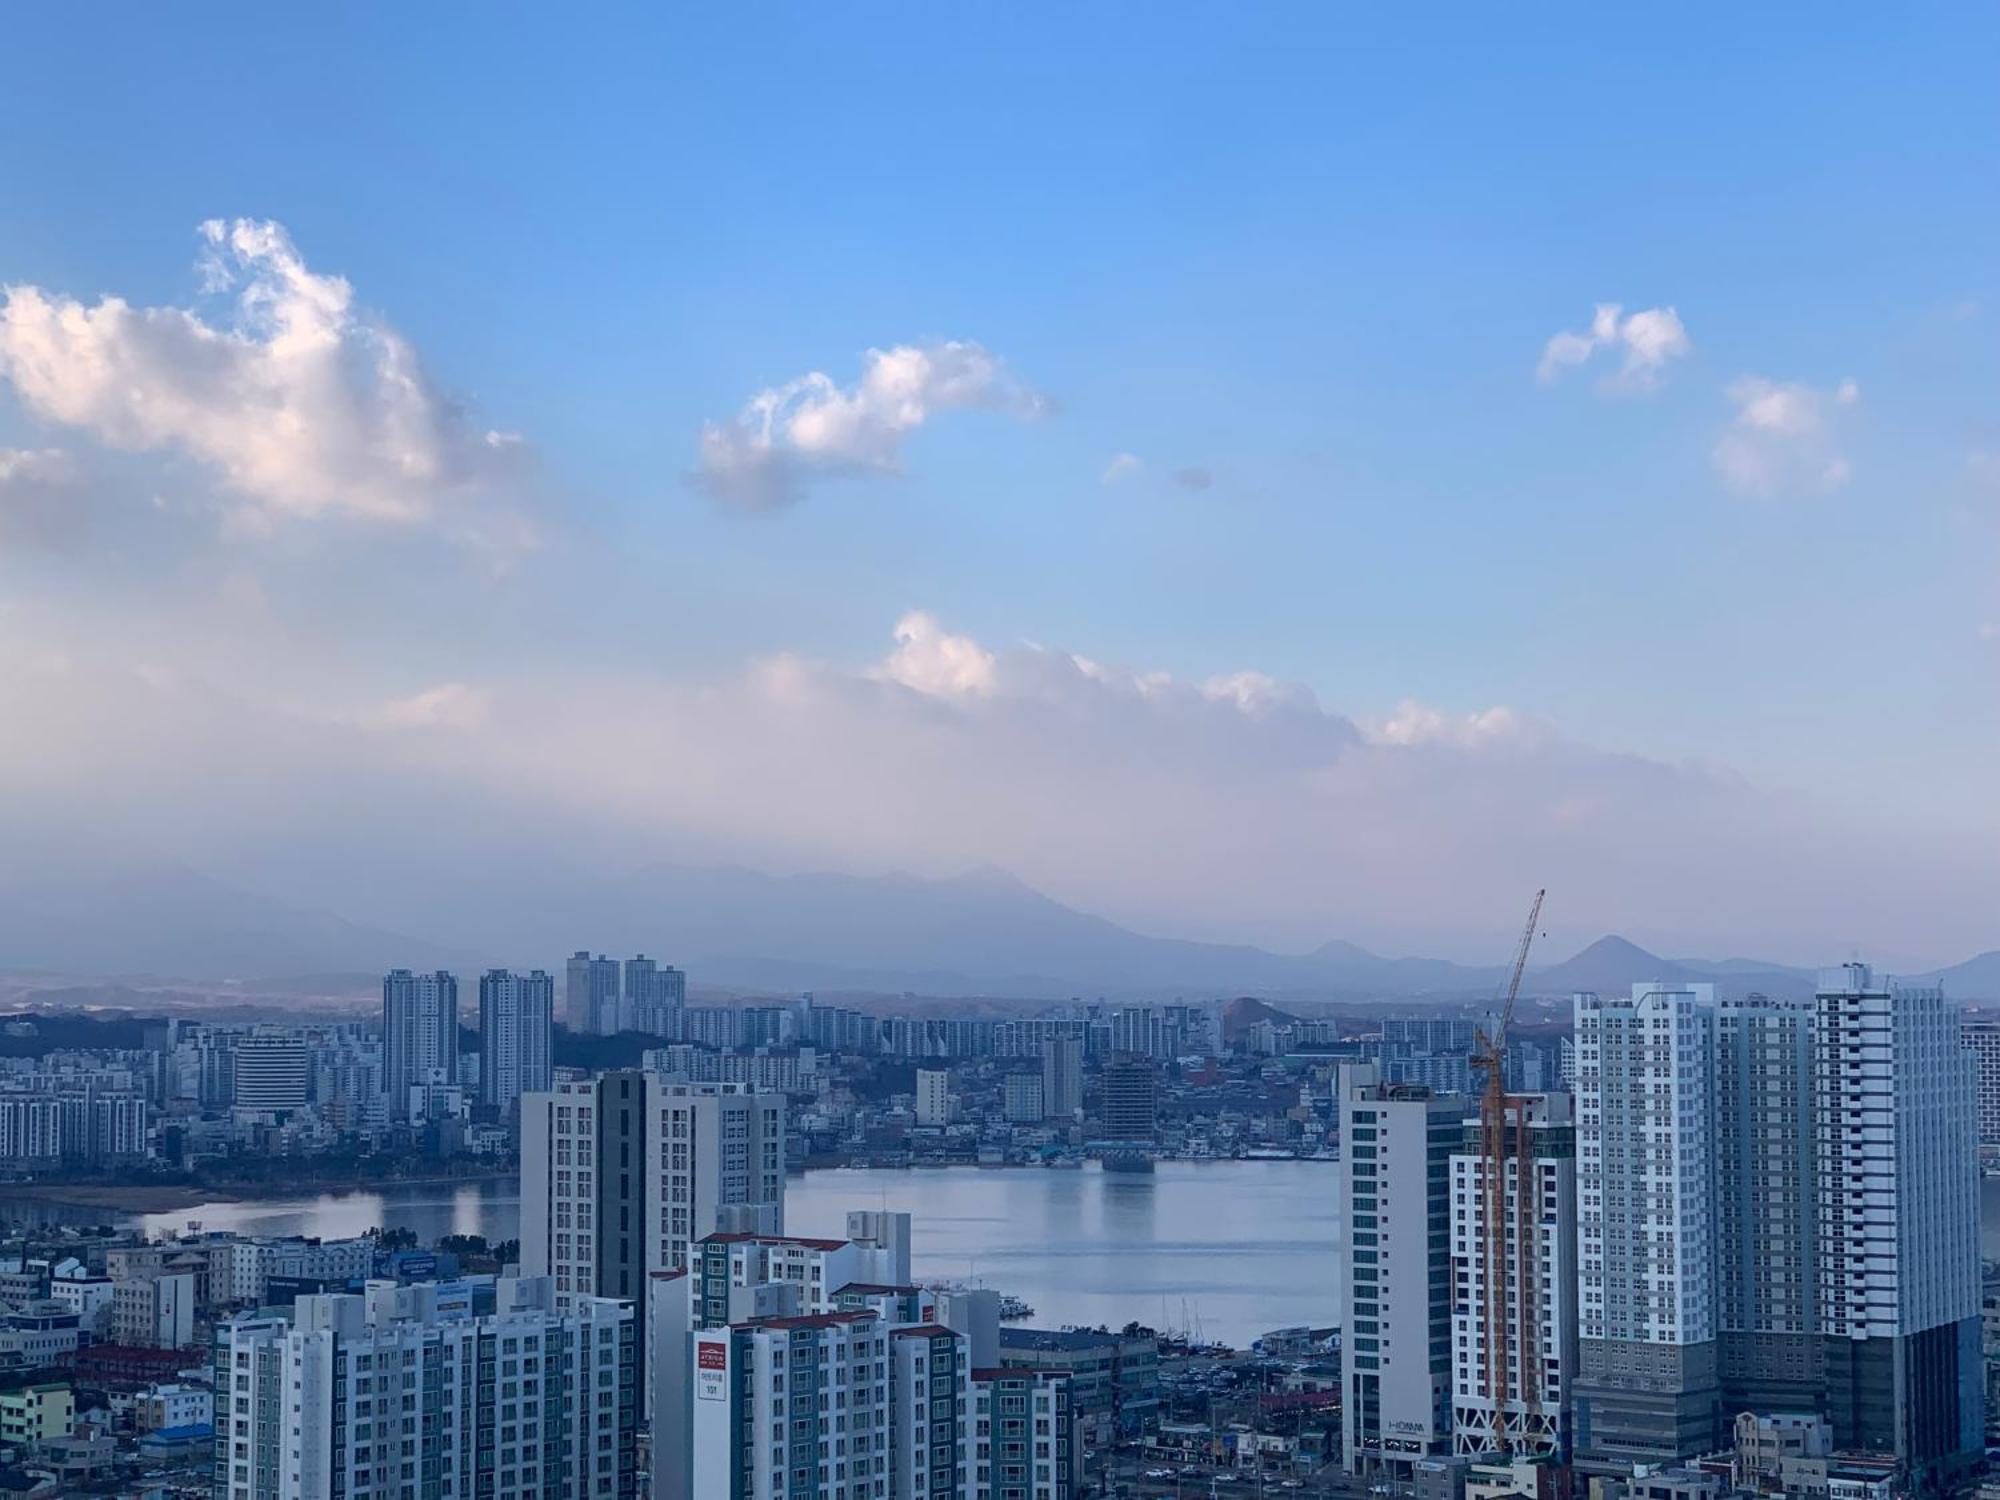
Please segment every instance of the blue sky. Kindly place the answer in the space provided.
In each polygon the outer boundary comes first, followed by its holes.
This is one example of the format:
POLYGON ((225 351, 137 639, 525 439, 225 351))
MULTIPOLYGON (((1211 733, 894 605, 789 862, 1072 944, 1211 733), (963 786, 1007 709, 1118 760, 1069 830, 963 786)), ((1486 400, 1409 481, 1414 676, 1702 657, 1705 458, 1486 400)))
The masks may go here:
MULTIPOLYGON (((0 450, 63 450, 92 509, 88 543, 0 546, 0 588, 46 651, 114 660, 134 640, 271 708, 276 683, 327 682, 335 718, 453 684, 479 696, 589 679, 602 697, 727 683, 778 655, 872 682, 906 612, 1000 659, 1031 646, 1195 685, 1249 670, 1298 687, 1373 744, 1411 698, 1457 724, 1502 704, 1547 740, 1747 783, 1785 827, 1919 862, 1957 913, 1855 934, 1918 950, 1975 943, 1991 899, 1995 698, 2000 430, 1996 16, 1991 7, 1392 8, 1080 6, 543 11, 52 8, 16 17, 0 120, 0 283, 229 320, 228 296, 201 297, 196 226, 213 218, 282 224, 303 261, 408 342, 438 393, 530 450, 537 543, 496 571, 416 522, 350 524, 264 491, 254 529, 228 524, 245 491, 181 437, 121 444, 108 417, 66 423, 0 378, 0 450), (975 341, 1052 410, 934 409, 894 447, 900 473, 811 474, 797 503, 749 514, 692 484, 702 428, 811 370, 851 387, 869 349, 975 341), (1675 311, 1690 347, 1623 389, 1617 348, 1538 381, 1546 341, 1588 327, 1596 304, 1675 311), (1765 493, 1717 464, 1749 378, 1795 393, 1813 431, 1759 435, 1765 493), (255 662, 211 596, 256 599, 268 654, 255 662), (1116 454, 1142 467, 1103 483, 1116 454)), ((1281 940, 1333 932, 1390 945, 1489 931, 1470 891, 1419 923, 1419 867, 1372 906, 1330 870, 1325 904, 1274 886, 1239 908, 1056 859, 1023 875, 1139 924, 1281 940)), ((635 776, 635 804, 591 809, 719 856, 943 870, 986 857, 976 819, 948 840, 874 838, 883 825, 940 826, 938 809, 864 801, 869 838, 807 816, 812 837, 651 804, 635 776)), ((1815 945, 1854 928, 1858 915, 1750 911, 1580 911, 1578 917, 1673 939, 1815 945)), ((1052 740, 1122 783, 1152 766, 1143 725, 1125 742, 1052 740)), ((1550 857, 1584 884, 1619 838, 1550 857)), ((1197 861, 1257 860, 1180 829, 1197 861)), ((517 767, 480 773, 508 798, 530 796, 517 767)), ((1213 790, 1192 772, 1160 793, 1181 805, 1213 790)), ((762 806, 768 790, 747 780, 714 793, 762 806)))

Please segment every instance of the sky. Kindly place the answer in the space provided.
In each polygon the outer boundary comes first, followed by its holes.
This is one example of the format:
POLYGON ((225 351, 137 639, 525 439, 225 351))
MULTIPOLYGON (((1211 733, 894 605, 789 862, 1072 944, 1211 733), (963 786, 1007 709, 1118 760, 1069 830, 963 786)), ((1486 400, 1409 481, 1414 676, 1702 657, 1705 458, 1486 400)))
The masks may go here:
POLYGON ((94 7, 14 15, 0 129, 0 820, 14 843, 167 858, 408 931, 439 881, 653 859, 941 876, 988 864, 1144 931, 1303 948, 1328 939, 1492 961, 1538 885, 1560 937, 1614 931, 1683 955, 1947 962, 2000 944, 2000 586, 2000 15, 1989 6, 1685 8, 1197 6, 498 8, 94 7))

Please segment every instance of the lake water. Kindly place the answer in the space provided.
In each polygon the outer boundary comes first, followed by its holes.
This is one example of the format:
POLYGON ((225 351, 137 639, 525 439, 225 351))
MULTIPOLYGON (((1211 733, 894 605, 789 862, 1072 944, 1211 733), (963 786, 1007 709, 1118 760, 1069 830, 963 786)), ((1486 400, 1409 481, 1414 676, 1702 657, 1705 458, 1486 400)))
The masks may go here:
MULTIPOLYGON (((1334 1168, 1327 1163, 1279 1162, 1161 1163, 1155 1174, 1105 1173, 1091 1165, 1079 1170, 828 1170, 794 1176, 788 1183, 785 1220, 793 1234, 840 1236, 850 1208, 885 1208, 914 1214, 914 1270, 921 1278, 965 1280, 1019 1296, 1034 1307, 1037 1327, 1142 1321, 1240 1345, 1278 1326, 1335 1321, 1334 1168)), ((520 1200, 513 1183, 484 1182, 450 1187, 407 1187, 288 1200, 210 1204, 137 1218, 151 1233, 177 1231, 191 1224, 255 1234, 355 1235, 376 1225, 410 1228, 425 1243, 449 1233, 480 1233, 493 1242, 518 1236, 520 1200)))
MULTIPOLYGON (((1162 1163, 1153 1175, 1047 1170, 832 1170, 793 1177, 787 1189, 787 1224, 792 1233, 841 1235, 850 1208, 885 1208, 915 1215, 914 1267, 922 1278, 973 1281, 1022 1297, 1035 1308, 1035 1325, 1151 1323, 1241 1345, 1274 1327, 1334 1322, 1338 1303, 1334 1169, 1326 1163, 1284 1162, 1162 1163)), ((376 1225, 410 1228, 426 1243, 448 1233, 479 1233, 494 1241, 517 1237, 520 1204, 514 1184, 490 1181, 450 1187, 416 1187, 251 1203, 217 1203, 137 1219, 156 1234, 194 1223, 258 1234, 354 1235, 376 1225)), ((2000 1261, 2000 1178, 1981 1182, 1985 1256, 2000 1261)), ((66 1210, 63 1218, 92 1217, 86 1211, 66 1210)))

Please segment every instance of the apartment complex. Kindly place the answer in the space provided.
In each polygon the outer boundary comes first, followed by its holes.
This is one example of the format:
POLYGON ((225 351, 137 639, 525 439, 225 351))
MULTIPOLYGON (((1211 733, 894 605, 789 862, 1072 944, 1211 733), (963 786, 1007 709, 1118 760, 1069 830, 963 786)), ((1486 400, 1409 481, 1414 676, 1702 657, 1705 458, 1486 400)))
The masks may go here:
POLYGON ((506 1278, 495 1284, 496 1311, 481 1317, 443 1303, 435 1286, 370 1285, 364 1293, 301 1297, 290 1315, 248 1314, 219 1325, 215 1337, 216 1495, 219 1500, 400 1500, 410 1495, 479 1497, 483 1500, 627 1500, 636 1493, 636 1342, 632 1307, 609 1299, 559 1298, 547 1278, 506 1278))
POLYGON ((1980 1451, 1977 1061, 1937 988, 1896 988, 1857 962, 1823 972, 1811 1003, 1752 997, 1718 1003, 1709 985, 1636 985, 1630 1000, 1576 996, 1580 1360, 1576 1389, 1577 1458, 1588 1470, 1683 1460, 1720 1446, 1726 1418, 1741 1410, 1824 1412, 1839 1450, 1889 1454, 1917 1481, 1959 1474, 1980 1451))
POLYGON ((754 1209, 757 1228, 782 1229, 784 1180, 784 1098, 740 1085, 675 1083, 649 1072, 622 1070, 583 1079, 559 1081, 551 1091, 522 1096, 522 1267, 525 1275, 550 1275, 561 1292, 640 1299, 649 1272, 684 1269, 690 1245, 717 1230, 726 1209, 754 1209))
POLYGON ((909 1283, 909 1216, 859 1212, 850 1216, 846 1240, 723 1232, 696 1245, 689 1270, 655 1272, 648 1283, 648 1397, 654 1452, 653 1493, 663 1500, 876 1500, 880 1497, 985 1497, 989 1500, 1069 1500, 1077 1481, 1077 1450, 1066 1374, 974 1366, 974 1352, 997 1337, 997 1301, 979 1298, 945 1299, 909 1283), (951 1326, 969 1318, 992 1326, 951 1326))

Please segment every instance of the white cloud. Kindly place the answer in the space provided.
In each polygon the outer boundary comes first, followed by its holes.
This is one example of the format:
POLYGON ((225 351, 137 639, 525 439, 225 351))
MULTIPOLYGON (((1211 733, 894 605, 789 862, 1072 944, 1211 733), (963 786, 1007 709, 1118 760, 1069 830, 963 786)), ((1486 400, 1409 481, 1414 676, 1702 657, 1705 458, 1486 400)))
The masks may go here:
POLYGON ((448 682, 402 697, 390 699, 356 716, 364 727, 393 730, 435 728, 465 730, 478 728, 486 722, 491 697, 486 691, 461 682, 448 682))
POLYGON ((1136 455, 1129 452, 1120 452, 1112 457, 1101 472, 1100 482, 1106 485, 1114 484, 1137 475, 1144 469, 1143 461, 1136 455))
POLYGON ((81 474, 71 456, 58 449, 19 450, 0 448, 0 547, 18 545, 59 545, 74 540, 83 530, 81 474))
POLYGON ((1778 382, 1755 376, 1743 376, 1729 386, 1726 393, 1736 408, 1735 416, 1715 446, 1711 457, 1726 483, 1744 494, 1766 497, 1792 492, 1832 489, 1846 482, 1852 472, 1838 442, 1839 413, 1859 403, 1859 386, 1850 378, 1829 391, 1796 382, 1778 382))
POLYGON ((1567 369, 1587 364, 1600 350, 1623 351, 1619 371, 1603 383, 1607 389, 1639 393, 1651 389, 1668 363, 1691 352, 1693 346, 1674 307, 1647 309, 1625 315, 1618 303, 1598 304, 1588 332, 1561 331, 1547 341, 1537 371, 1539 381, 1552 383, 1567 369))
POLYGON ((1440 745, 1471 749, 1504 744, 1529 745, 1541 742, 1541 730, 1512 707, 1500 705, 1456 717, 1410 698, 1399 703, 1390 717, 1375 727, 1372 736, 1380 744, 1402 747, 1440 745))
POLYGON ((734 419, 704 425, 699 440, 699 482, 716 497, 749 510, 770 510, 798 500, 814 478, 900 473, 902 447, 909 436, 940 412, 975 409, 1000 410, 1031 418, 1048 411, 1048 401, 1015 379, 1000 359, 973 341, 947 341, 867 350, 860 380, 845 389, 819 371, 757 393, 734 419))
POLYGON ((895 649, 875 669, 875 675, 921 693, 944 698, 992 694, 996 685, 996 658, 971 637, 945 632, 936 617, 927 611, 911 611, 900 618, 894 628, 895 649))
POLYGON ((281 225, 237 219, 202 224, 205 291, 236 293, 230 317, 220 326, 183 307, 138 308, 110 295, 91 305, 32 286, 9 286, 0 305, 0 369, 30 413, 44 421, 79 428, 122 451, 183 453, 212 469, 242 505, 241 522, 266 529, 291 518, 340 518, 401 525, 434 525, 471 544, 507 550, 529 543, 533 534, 511 497, 525 456, 518 437, 479 429, 429 379, 413 346, 391 326, 359 309, 346 279, 311 270, 281 225))

